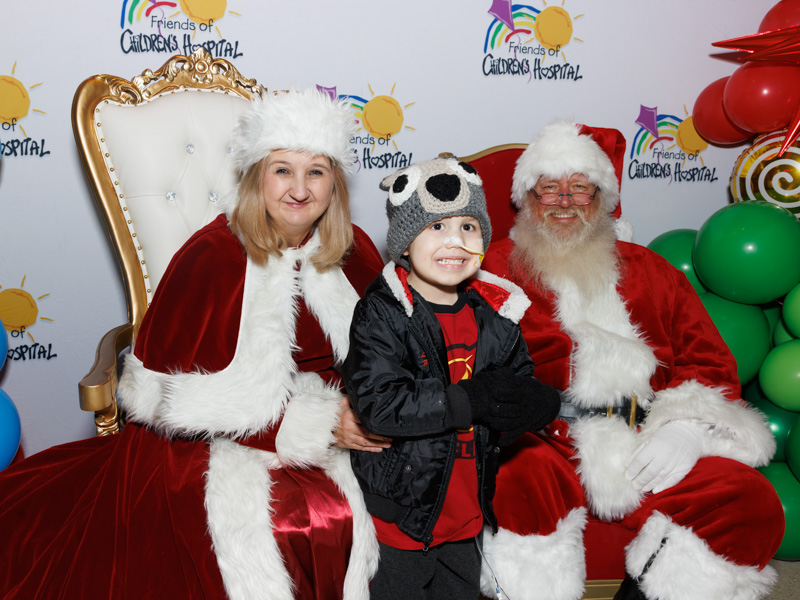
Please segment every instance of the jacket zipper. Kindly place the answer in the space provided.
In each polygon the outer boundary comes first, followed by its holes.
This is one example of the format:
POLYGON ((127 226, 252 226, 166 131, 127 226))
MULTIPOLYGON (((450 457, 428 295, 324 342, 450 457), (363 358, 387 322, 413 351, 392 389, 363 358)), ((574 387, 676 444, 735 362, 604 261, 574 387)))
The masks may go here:
MULTIPOLYGON (((452 432, 448 453, 447 462, 448 468, 444 475, 441 490, 437 497, 437 501, 429 522, 423 535, 423 552, 427 553, 433 540, 432 532, 440 514, 445 498, 453 468, 454 457, 456 448, 455 438, 457 434, 452 432)), ((433 349, 421 341, 415 328, 411 327, 411 332, 419 345, 427 351, 431 349, 435 351, 429 353, 429 358, 438 378, 445 383, 449 382, 449 376, 445 377, 446 373, 441 364, 438 350, 434 342, 433 349)), ((434 322, 438 322, 434 314, 434 322)))

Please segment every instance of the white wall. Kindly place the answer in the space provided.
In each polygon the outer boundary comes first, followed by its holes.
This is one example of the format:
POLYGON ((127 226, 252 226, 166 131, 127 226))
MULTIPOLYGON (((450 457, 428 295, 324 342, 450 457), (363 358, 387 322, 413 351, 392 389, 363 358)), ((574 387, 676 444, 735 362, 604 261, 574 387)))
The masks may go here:
MULTIPOLYGON (((642 128, 636 123, 641 106, 654 107, 676 125, 690 114, 697 94, 714 79, 731 74, 737 65, 713 57, 712 42, 754 33, 773 1, 673 0, 669 2, 606 0, 527 1, 523 12, 563 9, 572 18, 571 40, 556 54, 545 57, 544 68, 577 69, 578 80, 537 80, 533 75, 483 75, 485 38, 494 18, 487 13, 493 0, 218 0, 210 4, 224 11, 210 32, 188 33, 176 27, 198 26, 186 16, 195 2, 185 0, 159 3, 150 16, 165 15, 158 41, 158 24, 144 15, 147 0, 91 0, 82 4, 7 2, 0 27, 0 319, 33 323, 23 332, 9 333, 10 359, 0 375, 0 387, 10 395, 23 418, 22 443, 26 454, 94 434, 92 415, 79 411, 76 384, 92 365, 96 344, 103 332, 125 321, 125 306, 116 264, 105 231, 85 182, 70 129, 71 98, 78 84, 91 74, 110 73, 131 78, 147 68, 157 69, 172 53, 188 53, 183 36, 189 35, 190 43, 213 42, 238 54, 232 61, 242 73, 270 88, 320 85, 367 100, 384 94, 396 100, 403 109, 403 129, 386 144, 376 143, 374 153, 399 152, 398 159, 426 160, 445 150, 462 156, 499 143, 523 142, 555 115, 621 130, 630 143, 642 128), (126 52, 134 35, 154 36, 158 42, 176 35, 179 52, 126 52), (30 112, 13 124, 21 87, 30 98, 30 112), (43 356, 22 360, 24 346, 36 343, 43 356), (33 300, 20 317, 14 310, 22 296, 33 300), (27 156, 14 147, 30 137, 27 156), (30 153, 35 142, 43 157, 30 153), (133 19, 122 14, 134 6, 133 19)), ((699 163, 714 172, 717 181, 676 182, 668 179, 623 179, 622 207, 642 244, 673 228, 698 228, 710 214, 728 202, 728 177, 741 148, 708 148, 693 160, 686 159, 686 167, 699 163)), ((351 179, 354 217, 382 249, 385 235, 384 194, 377 189, 391 168, 364 168, 351 179)), ((533 66, 540 43, 524 32, 511 39, 532 52, 518 55, 533 66)), ((490 51, 496 58, 510 58, 508 42, 490 51)), ((639 162, 656 162, 652 154, 636 156, 639 162)))

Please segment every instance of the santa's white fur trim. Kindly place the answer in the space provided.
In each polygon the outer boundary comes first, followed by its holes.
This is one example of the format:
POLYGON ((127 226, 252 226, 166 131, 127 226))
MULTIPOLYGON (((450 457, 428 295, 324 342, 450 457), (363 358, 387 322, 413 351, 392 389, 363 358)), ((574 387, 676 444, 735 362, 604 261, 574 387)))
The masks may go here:
POLYGON ((670 421, 679 420, 694 420, 706 425, 708 429, 703 441, 702 456, 719 456, 733 459, 753 467, 767 465, 775 451, 776 443, 763 413, 740 400, 726 398, 724 389, 708 387, 695 380, 688 380, 676 387, 658 391, 641 429, 641 435, 646 436, 670 421))
POLYGON ((339 422, 339 402, 342 396, 338 388, 328 387, 317 373, 298 373, 294 378, 294 385, 291 399, 288 403, 276 439, 276 448, 280 465, 298 467, 329 464, 332 457, 331 446, 336 440, 333 431, 339 422))
POLYGON ((356 131, 355 116, 346 101, 333 99, 315 88, 301 91, 292 90, 286 93, 266 93, 263 97, 254 99, 249 108, 240 118, 233 132, 232 141, 234 159, 239 170, 243 173, 275 150, 285 150, 307 152, 315 156, 327 156, 346 172, 350 171, 355 159, 354 151, 349 147, 349 139, 356 131))
POLYGON ((619 185, 614 166, 605 151, 588 135, 580 135, 580 125, 574 122, 563 120, 555 120, 542 128, 518 159, 513 177, 512 190, 512 199, 518 209, 523 205, 528 191, 533 188, 542 175, 557 179, 563 176, 581 173, 587 176, 590 182, 600 187, 603 205, 606 212, 611 213, 619 203, 619 185))
POLYGON ((515 323, 518 323, 532 302, 530 300, 521 288, 514 283, 485 270, 479 270, 476 274, 476 279, 496 286, 507 291, 510 295, 497 312, 499 314, 515 323))
POLYGON ((267 466, 274 454, 242 446, 224 438, 212 440, 206 483, 206 507, 209 528, 217 561, 229 600, 246 600, 263 597, 278 600, 293 600, 293 585, 272 532, 269 491, 271 480, 267 466))
POLYGON ((667 516, 655 511, 626 549, 626 569, 631 576, 639 577, 651 556, 657 552, 654 560, 641 579, 640 586, 648 598, 657 598, 661 600, 758 600, 768 595, 777 579, 777 574, 770 565, 761 570, 754 566, 738 565, 712 552, 707 543, 694 534, 692 530, 675 524, 667 516))
POLYGON ((641 406, 646 407, 652 396, 650 379, 658 364, 655 355, 638 326, 632 323, 628 312, 616 289, 616 280, 609 282, 589 299, 572 280, 563 279, 559 281, 550 282, 557 297, 556 316, 573 341, 571 381, 566 392, 566 399, 579 406, 588 407, 620 405, 623 399, 636 396, 641 406))
POLYGON ((226 368, 214 373, 201 372, 166 374, 146 369, 135 355, 128 355, 119 387, 121 403, 131 420, 149 425, 168 435, 179 433, 208 436, 222 434, 233 437, 244 437, 260 431, 277 421, 284 410, 286 402, 295 387, 294 377, 297 369, 292 357, 295 341, 296 297, 303 292, 307 305, 329 337, 338 359, 347 354, 349 326, 358 297, 344 274, 338 269, 322 274, 317 272, 310 259, 319 247, 319 236, 316 232, 311 240, 301 248, 285 250, 282 257, 273 257, 265 267, 258 266, 248 261, 242 310, 237 347, 232 361, 226 368))
POLYGON ((495 598, 495 583, 492 571, 506 597, 516 600, 578 600, 583 596, 586 573, 583 534, 587 521, 587 510, 583 507, 573 509, 558 525, 556 531, 547 536, 531 535, 520 535, 501 528, 495 536, 488 529, 484 529, 483 548, 485 560, 482 564, 481 583, 482 593, 495 598))
POLYGON ((614 229, 618 240, 629 242, 633 242, 634 236, 634 228, 632 223, 628 219, 623 216, 619 216, 614 222, 614 229))
POLYGON ((638 507, 644 494, 633 487, 632 483, 625 475, 625 462, 633 453, 638 445, 637 435, 622 418, 614 417, 610 418, 600 416, 579 420, 570 426, 570 435, 574 439, 577 456, 580 462, 577 469, 593 513, 603 520, 610 520, 620 518, 628 514, 638 507))

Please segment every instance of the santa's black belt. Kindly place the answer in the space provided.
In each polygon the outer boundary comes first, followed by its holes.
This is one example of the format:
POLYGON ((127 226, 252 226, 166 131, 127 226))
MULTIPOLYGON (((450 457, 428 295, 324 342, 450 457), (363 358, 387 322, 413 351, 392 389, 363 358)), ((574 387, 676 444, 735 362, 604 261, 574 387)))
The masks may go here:
POLYGON ((632 429, 645 419, 644 411, 637 402, 636 397, 624 399, 621 406, 594 407, 582 407, 565 400, 561 402, 561 407, 557 418, 564 420, 570 423, 580 418, 584 418, 593 416, 620 417, 626 421, 632 429))

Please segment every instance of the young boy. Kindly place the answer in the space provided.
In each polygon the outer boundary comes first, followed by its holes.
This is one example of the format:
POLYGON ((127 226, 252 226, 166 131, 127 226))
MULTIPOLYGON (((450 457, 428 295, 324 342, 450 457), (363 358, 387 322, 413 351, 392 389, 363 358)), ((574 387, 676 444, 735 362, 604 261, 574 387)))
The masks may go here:
POLYGON ((558 392, 534 379, 532 364, 518 324, 530 301, 515 284, 480 270, 481 260, 492 234, 480 178, 471 166, 455 159, 438 159, 410 166, 383 180, 380 188, 388 192, 388 248, 392 259, 356 307, 351 329, 350 350, 342 369, 353 409, 369 432, 393 439, 391 447, 378 453, 351 451, 351 461, 375 524, 381 553, 379 568, 371 587, 371 598, 478 598, 480 578, 480 536, 484 523, 497 531, 491 504, 499 447, 529 430, 538 430, 556 418, 560 402, 558 392))

